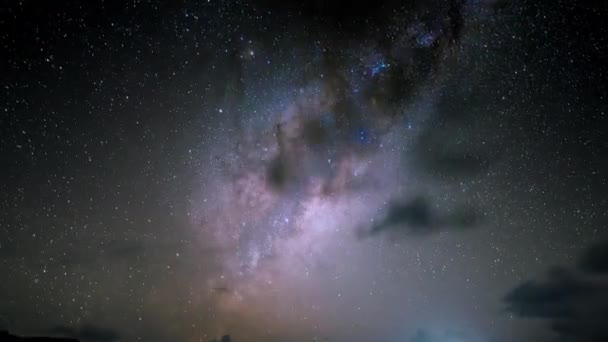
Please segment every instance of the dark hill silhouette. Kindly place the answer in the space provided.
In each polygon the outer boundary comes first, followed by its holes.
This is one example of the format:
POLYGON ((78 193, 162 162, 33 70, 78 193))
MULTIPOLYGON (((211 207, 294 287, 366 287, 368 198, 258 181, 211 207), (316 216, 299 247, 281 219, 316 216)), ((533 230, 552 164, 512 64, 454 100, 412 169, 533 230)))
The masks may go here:
MULTIPOLYGON (((230 336, 231 335, 225 335, 219 340, 219 342, 232 342, 232 340, 230 336)), ((218 342, 218 341, 217 339, 214 339, 210 342, 218 342)))
POLYGON ((80 341, 76 339, 64 338, 40 337, 21 337, 11 334, 7 331, 0 331, 0 342, 76 342, 80 341))

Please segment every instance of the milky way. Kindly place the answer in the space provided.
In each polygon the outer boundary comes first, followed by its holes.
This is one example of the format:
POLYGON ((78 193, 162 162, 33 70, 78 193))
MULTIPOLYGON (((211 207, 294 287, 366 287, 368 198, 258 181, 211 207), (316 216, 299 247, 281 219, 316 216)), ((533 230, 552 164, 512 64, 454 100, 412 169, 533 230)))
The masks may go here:
POLYGON ((605 116, 605 86, 599 81, 606 70, 595 59, 608 36, 591 23, 602 13, 566 5, 518 4, 497 0, 439 0, 361 4, 338 1, 334 4, 267 1, 234 1, 173 5, 154 2, 123 5, 72 3, 57 7, 18 3, 2 12, 11 28, 1 41, 11 56, 2 65, 7 71, 0 136, 2 159, 8 161, 2 171, 0 237, 0 284, 0 327, 25 335, 72 336, 84 341, 411 341, 420 342, 581 340, 603 334, 595 318, 604 307, 581 310, 569 296, 547 299, 553 288, 576 297, 578 288, 589 289, 585 304, 606 296, 601 246, 584 252, 604 236, 606 202, 600 188, 606 184, 599 160, 605 137, 598 122, 605 116), (538 311, 539 302, 580 313, 560 322, 560 312, 538 311), (545 282, 531 282, 556 264, 545 282), (571 332, 581 327, 591 327, 585 335, 571 332), (574 31, 588 39, 574 39, 574 31))
MULTIPOLYGON (((438 11, 425 23, 419 20, 408 22, 403 12, 387 20, 397 28, 392 32, 397 38, 381 48, 368 40, 350 42, 347 47, 320 44, 314 53, 318 63, 292 63, 290 68, 307 71, 307 75, 297 75, 303 82, 277 106, 263 101, 253 109, 259 117, 231 129, 242 139, 237 142, 231 139, 212 149, 229 151, 227 155, 219 155, 210 163, 220 174, 205 175, 200 192, 202 196, 213 193, 213 201, 194 200, 193 230, 222 254, 218 273, 209 277, 208 284, 212 297, 217 297, 220 320, 239 320, 272 327, 280 333, 299 331, 315 334, 339 334, 343 327, 325 325, 323 317, 332 306, 346 305, 355 298, 373 296, 374 281, 356 285, 354 277, 375 277, 364 269, 383 262, 382 257, 366 250, 366 241, 359 241, 357 233, 368 231, 375 220, 382 220, 382 211, 388 202, 416 193, 416 183, 407 179, 411 169, 401 155, 409 151, 429 116, 434 96, 430 91, 441 88, 442 68, 451 62, 462 31, 457 24, 463 20, 463 4, 449 4, 456 7, 438 11), (350 278, 353 282, 349 290, 342 289, 350 278), (433 32, 426 32, 425 26, 435 27, 433 32)), ((217 108, 221 115, 251 116, 251 106, 243 104, 236 109, 217 108)), ((366 312, 379 304, 362 303, 351 307, 355 317, 345 320, 356 322, 357 311, 366 312)), ((255 82, 250 89, 241 84, 244 98, 260 92, 255 82)), ((257 52, 244 50, 243 54, 252 56, 257 52)))

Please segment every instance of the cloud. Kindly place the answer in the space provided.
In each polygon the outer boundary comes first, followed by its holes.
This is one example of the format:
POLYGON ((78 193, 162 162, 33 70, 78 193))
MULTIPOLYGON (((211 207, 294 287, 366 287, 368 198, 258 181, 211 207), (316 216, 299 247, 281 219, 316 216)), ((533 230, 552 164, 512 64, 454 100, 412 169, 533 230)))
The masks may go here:
POLYGON ((455 149, 447 147, 423 145, 425 146, 420 146, 422 151, 417 154, 419 165, 427 174, 438 177, 464 177, 476 175, 488 169, 491 164, 491 160, 488 155, 482 152, 462 149, 462 150, 455 149))
MULTIPOLYGON (((454 99, 454 95, 442 95, 436 106, 437 117, 433 118, 433 124, 428 126, 425 130, 417 139, 413 149, 412 160, 415 167, 419 169, 422 174, 437 178, 443 178, 454 179, 475 176, 487 171, 502 155, 502 148, 497 138, 482 131, 479 117, 487 118, 490 114, 478 109, 487 106, 478 100, 470 100, 454 99)), ((470 93, 455 89, 457 95, 462 93, 462 97, 471 98, 470 93)), ((450 92, 458 86, 450 85, 450 92)))
POLYGON ((580 261, 575 269, 557 268, 552 269, 543 281, 528 281, 511 290, 504 298, 508 311, 513 313, 520 317, 540 319, 549 321, 551 329, 557 334, 561 341, 578 341, 583 342, 608 341, 608 327, 605 323, 608 318, 608 279, 606 275, 606 256, 605 249, 608 243, 604 242, 590 247, 583 255, 580 261))
POLYGON ((438 232, 444 229, 455 229, 460 230, 470 228, 475 226, 479 223, 480 218, 473 208, 467 207, 460 207, 453 210, 448 213, 440 213, 433 209, 428 200, 422 197, 417 197, 407 201, 398 200, 391 203, 383 218, 368 230, 362 232, 363 236, 369 236, 387 232, 396 233, 413 236, 423 236, 438 232))
POLYGON ((67 337, 76 338, 83 342, 106 342, 119 341, 120 337, 118 333, 112 330, 106 329, 92 325, 88 324, 76 328, 60 325, 54 327, 48 332, 51 334, 58 335, 63 337, 67 337))
POLYGON ((596 290, 592 284, 577 278, 566 269, 556 268, 551 271, 547 280, 542 282, 534 281, 528 281, 520 285, 507 294, 505 300, 509 305, 508 310, 517 314, 523 317, 531 317, 546 318, 569 317, 574 314, 576 302, 596 290))
POLYGON ((596 273, 608 273, 608 241, 604 241, 603 243, 599 243, 594 245, 588 249, 581 259, 579 264, 580 268, 587 272, 596 273))

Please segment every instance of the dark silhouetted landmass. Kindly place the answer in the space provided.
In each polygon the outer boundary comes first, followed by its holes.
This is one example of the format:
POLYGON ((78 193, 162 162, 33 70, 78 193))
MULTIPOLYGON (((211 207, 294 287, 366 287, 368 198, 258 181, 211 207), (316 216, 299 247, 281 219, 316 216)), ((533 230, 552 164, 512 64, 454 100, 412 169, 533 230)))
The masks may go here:
MULTIPOLYGON (((231 335, 224 335, 224 337, 223 335, 219 341, 220 342, 232 342, 232 340, 230 336, 231 335)), ((218 342, 218 340, 216 339, 214 339, 210 342, 218 342)))
POLYGON ((22 337, 10 334, 8 331, 0 331, 0 342, 20 342, 24 341, 29 342, 78 342, 78 339, 64 338, 40 337, 22 337))

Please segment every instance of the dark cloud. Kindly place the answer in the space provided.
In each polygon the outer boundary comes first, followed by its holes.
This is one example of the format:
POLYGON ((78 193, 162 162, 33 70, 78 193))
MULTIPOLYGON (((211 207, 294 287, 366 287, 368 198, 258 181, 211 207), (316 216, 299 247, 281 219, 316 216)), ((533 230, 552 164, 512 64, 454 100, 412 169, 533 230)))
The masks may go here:
POLYGON ((284 189, 291 177, 291 173, 289 169, 289 165, 287 161, 280 155, 276 157, 269 163, 267 171, 267 180, 270 185, 275 189, 279 190, 284 189))
POLYGON ((439 104, 437 110, 443 117, 439 118, 437 123, 428 128, 417 140, 413 151, 413 163, 423 174, 434 177, 450 179, 475 176, 489 169, 492 164, 497 161, 502 153, 491 137, 479 133, 479 131, 474 129, 474 120, 480 120, 474 118, 470 111, 471 104, 462 104, 463 110, 459 111, 441 109, 445 105, 439 104))
POLYGON ((599 243, 590 247, 582 257, 580 261, 580 268, 588 272, 597 273, 608 273, 608 241, 604 241, 603 243, 599 243))
MULTIPOLYGON (((340 136, 339 132, 327 127, 331 124, 324 121, 335 122, 335 117, 331 116, 317 113, 317 117, 310 119, 297 118, 285 124, 277 124, 275 134, 279 153, 268 163, 266 173, 266 180, 273 189, 282 191, 296 189, 307 182, 310 176, 317 176, 329 182, 335 174, 333 167, 328 161, 333 154, 337 158, 342 158, 339 145, 348 145, 349 141, 340 136)), ((303 108, 302 112, 308 109, 312 112, 319 109, 303 108)))
POLYGON ((559 337, 561 341, 578 341, 587 342, 608 340, 608 327, 605 323, 608 319, 608 280, 602 272, 606 269, 606 257, 604 251, 607 245, 605 242, 593 246, 586 251, 576 269, 571 270, 562 268, 556 268, 550 271, 546 279, 542 281, 528 281, 511 290, 503 299, 507 305, 507 310, 521 317, 548 320, 552 329, 559 337))
POLYGON ((63 337, 67 337, 76 338, 83 342, 108 342, 119 341, 120 337, 118 333, 112 330, 106 329, 92 325, 88 324, 76 328, 60 325, 54 327, 48 332, 51 334, 63 337))
MULTIPOLYGON (((332 165, 353 152, 368 152, 388 129, 404 119, 403 105, 412 104, 419 96, 418 90, 434 80, 451 49, 461 38, 465 1, 461 0, 431 1, 419 4, 404 4, 398 1, 394 2, 395 10, 411 20, 392 24, 396 38, 385 41, 381 38, 375 54, 362 52, 359 56, 344 55, 332 53, 344 40, 331 40, 332 47, 323 51, 318 68, 311 68, 309 81, 306 76, 303 84, 321 85, 323 96, 319 97, 317 92, 313 94, 302 92, 295 102, 295 115, 276 125, 275 135, 279 152, 266 165, 266 180, 272 188, 282 191, 300 185, 312 176, 319 176, 328 181, 334 174, 332 165)), ((433 155, 425 152, 421 154, 429 169, 445 169, 449 172, 473 168, 478 161, 475 155, 440 155, 433 159, 433 155)), ((298 3, 293 5, 301 11, 315 13, 315 25, 319 24, 318 19, 332 12, 331 7, 317 2, 309 7, 298 3)), ((361 7, 368 16, 373 12, 374 4, 366 4, 361 7)), ((384 14, 376 25, 383 26, 391 24, 384 14)), ((383 4, 381 10, 390 12, 391 5, 383 4)), ((365 28, 373 25, 366 19, 365 28)), ((359 8, 349 3, 348 8, 359 8)), ((423 150, 430 146, 420 144, 423 150)))
POLYGON ((558 268, 551 271, 547 280, 542 282, 530 281, 524 283, 514 289, 505 297, 505 301, 509 304, 508 310, 524 317, 555 318, 562 318, 571 317, 575 312, 575 305, 580 299, 596 291, 595 287, 591 284, 576 277, 567 270, 558 268))
POLYGON ((479 215, 471 207, 460 207, 453 210, 448 213, 440 213, 433 209, 428 200, 422 197, 417 197, 408 201, 396 201, 391 203, 384 217, 367 231, 363 232, 363 236, 368 236, 386 232, 391 232, 417 236, 432 234, 443 229, 464 229, 474 227, 479 223, 480 219, 479 215))
POLYGON ((439 148, 434 150, 428 146, 424 149, 431 152, 419 154, 419 165, 430 175, 441 177, 463 177, 477 174, 487 169, 490 165, 490 159, 487 155, 471 151, 461 150, 451 150, 448 148, 439 148))
MULTIPOLYGON (((224 335, 224 337, 223 335, 219 341, 220 342, 232 342, 232 337, 231 339, 230 335, 224 335)), ((218 340, 216 339, 214 339, 210 342, 218 342, 218 340)))

